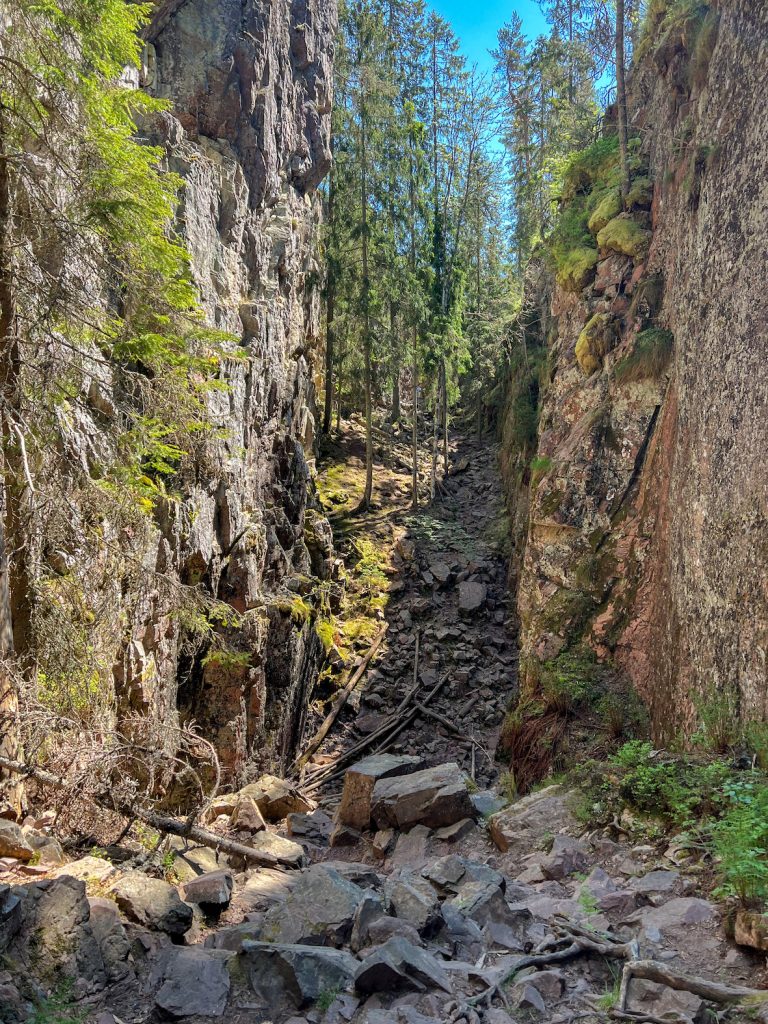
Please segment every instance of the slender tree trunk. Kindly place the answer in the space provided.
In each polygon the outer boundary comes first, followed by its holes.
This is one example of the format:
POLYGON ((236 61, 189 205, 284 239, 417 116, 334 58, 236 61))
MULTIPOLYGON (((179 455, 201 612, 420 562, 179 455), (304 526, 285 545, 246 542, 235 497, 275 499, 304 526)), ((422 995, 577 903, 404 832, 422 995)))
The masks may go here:
POLYGON ((401 420, 400 363, 400 346, 396 335, 397 317, 396 305, 394 300, 389 303, 390 323, 389 327, 392 352, 392 396, 390 417, 392 424, 396 424, 401 420))
MULTIPOLYGON (((0 403, 0 424, 2 467, 2 519, 0 523, 0 756, 16 760, 21 754, 21 744, 17 682, 20 662, 27 644, 30 613, 26 563, 21 537, 22 505, 24 486, 18 454, 18 442, 15 432, 15 417, 19 396, 20 356, 16 331, 16 308, 12 248, 11 167, 5 144, 5 117, 0 105, 0 403)), ((19 777, 0 770, 3 797, 17 814, 21 811, 24 798, 23 784, 19 777)))
POLYGON ((449 476, 448 432, 448 406, 447 383, 447 375, 445 359, 443 356, 440 363, 441 375, 442 407, 442 443, 443 457, 444 477, 449 476))
POLYGON ((412 507, 415 512, 419 506, 418 483, 418 399, 419 389, 418 382, 419 378, 418 371, 418 328, 414 325, 412 329, 412 383, 413 403, 412 436, 412 507))
POLYGON ((434 501, 436 490, 437 464, 438 458, 438 436, 439 396, 440 390, 438 385, 435 390, 435 394, 433 406, 432 427, 432 452, 431 463, 430 486, 430 502, 434 501))
POLYGON ((364 494, 360 506, 360 511, 369 510, 372 498, 373 474, 372 401, 372 347, 370 315, 369 240, 368 235, 368 183, 366 121, 366 113, 364 108, 361 114, 360 145, 361 163, 362 288, 364 347, 365 397, 366 443, 366 477, 364 494))
POLYGON ((574 81, 575 77, 574 70, 574 51, 573 47, 574 37, 574 26, 573 22, 574 6, 574 0, 569 0, 568 13, 569 61, 569 104, 573 106, 575 98, 575 94, 574 81))
POLYGON ((626 200, 630 189, 630 180, 628 146, 628 118, 626 84, 625 53, 625 0, 616 0, 616 23, 615 38, 618 122, 622 180, 621 185, 622 198, 626 200))
MULTIPOLYGON (((327 436, 330 432, 332 423, 334 383, 333 379, 334 357, 334 328, 336 285, 336 271, 332 263, 328 276, 326 295, 326 334, 324 406, 322 430, 327 436)), ((335 230, 334 224, 335 204, 335 182, 336 172, 332 165, 329 183, 328 204, 328 219, 332 234, 335 230)))

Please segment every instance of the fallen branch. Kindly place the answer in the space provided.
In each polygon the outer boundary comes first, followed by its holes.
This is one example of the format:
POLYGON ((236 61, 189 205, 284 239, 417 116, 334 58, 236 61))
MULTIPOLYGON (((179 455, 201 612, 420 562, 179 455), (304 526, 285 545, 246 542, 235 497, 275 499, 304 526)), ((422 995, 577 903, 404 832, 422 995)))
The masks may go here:
MULTIPOLYGON (((373 733, 342 753, 335 761, 310 777, 302 787, 302 793, 313 793, 322 786, 343 774, 348 763, 354 760, 377 743, 384 744, 377 747, 377 752, 387 750, 398 734, 409 725, 417 713, 417 709, 414 705, 406 709, 406 700, 412 699, 412 693, 401 703, 394 715, 389 718, 386 723, 373 733)), ((445 675, 426 696, 421 703, 425 706, 433 699, 448 680, 449 675, 445 675)))
POLYGON ((367 669, 369 664, 379 648, 388 630, 388 624, 384 624, 379 631, 362 661, 345 686, 338 695, 332 709, 308 744, 304 752, 294 763, 292 771, 300 770, 321 745, 354 690, 367 669))
MULTIPOLYGON (((221 836, 186 821, 159 815, 147 809, 131 805, 123 805, 113 800, 107 793, 99 795, 89 794, 88 798, 101 807, 127 818, 134 818, 162 833, 191 839, 203 846, 241 857, 250 862, 266 867, 291 866, 289 862, 276 855, 257 850, 245 844, 221 836)), ((37 767, 0 757, 0 767, 24 777, 28 777, 58 789, 70 789, 70 783, 65 779, 37 767)))
POLYGON ((730 986, 699 977, 673 971, 655 961, 631 959, 624 967, 617 1010, 626 1012, 629 984, 634 977, 666 986, 674 990, 690 992, 704 1000, 724 1005, 751 1002, 756 1004, 768 1001, 768 991, 738 986, 730 986))
POLYGON ((446 718, 442 715, 425 706, 423 703, 415 702, 415 710, 425 717, 430 718, 440 724, 452 734, 463 739, 465 734, 446 718))

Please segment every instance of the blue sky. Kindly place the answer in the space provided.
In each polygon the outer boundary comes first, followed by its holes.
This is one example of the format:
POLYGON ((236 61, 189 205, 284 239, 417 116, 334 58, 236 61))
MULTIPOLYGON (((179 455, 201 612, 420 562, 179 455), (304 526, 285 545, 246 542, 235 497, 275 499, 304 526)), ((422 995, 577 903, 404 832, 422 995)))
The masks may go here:
POLYGON ((513 11, 519 13, 523 20, 525 34, 532 38, 545 30, 546 23, 536 0, 431 0, 431 6, 451 24, 470 63, 477 63, 482 70, 490 70, 492 62, 487 52, 495 46, 497 30, 510 18, 513 11))

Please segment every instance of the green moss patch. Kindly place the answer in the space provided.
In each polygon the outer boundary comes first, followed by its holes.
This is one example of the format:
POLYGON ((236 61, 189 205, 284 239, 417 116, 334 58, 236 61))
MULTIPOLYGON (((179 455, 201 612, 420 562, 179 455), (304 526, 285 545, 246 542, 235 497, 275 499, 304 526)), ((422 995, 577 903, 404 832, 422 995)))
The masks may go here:
POLYGON ((621 213, 623 208, 622 205, 621 193, 617 188, 608 192, 599 203, 589 219, 588 224, 589 229, 592 234, 597 235, 607 224, 621 213))
POLYGON ((646 176, 640 176, 634 180, 627 196, 626 203, 627 209, 631 210, 635 208, 645 210, 650 209, 653 199, 653 184, 650 178, 646 176))
POLYGON ((609 222, 598 234, 597 239, 600 249, 612 251, 625 255, 636 261, 642 259, 647 255, 651 238, 651 232, 641 227, 635 220, 625 215, 620 215, 609 222))
POLYGON ((586 325, 580 335, 576 345, 575 353, 578 364, 584 373, 589 376, 601 369, 604 357, 611 349, 615 340, 615 326, 612 317, 608 314, 600 313, 594 315, 586 325))
POLYGON ((570 292, 579 292, 589 285, 594 279, 596 265, 599 259, 599 255, 596 249, 583 246, 579 246, 564 253, 558 265, 557 280, 561 287, 570 292))

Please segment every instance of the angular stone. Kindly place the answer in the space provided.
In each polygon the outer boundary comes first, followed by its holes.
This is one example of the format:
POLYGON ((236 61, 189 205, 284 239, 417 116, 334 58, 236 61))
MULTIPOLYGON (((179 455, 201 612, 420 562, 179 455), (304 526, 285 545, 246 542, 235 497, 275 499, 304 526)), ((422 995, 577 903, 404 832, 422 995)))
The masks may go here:
POLYGON ((348 952, 314 946, 257 942, 244 942, 239 959, 246 972, 252 989, 271 1009, 287 998, 298 1010, 316 1001, 321 994, 346 988, 351 982, 359 965, 357 960, 348 952))
POLYGON ((512 997, 515 1005, 518 1009, 529 1012, 534 1011, 541 1014, 546 1013, 546 1004, 539 990, 526 979, 514 985, 512 989, 512 997))
POLYGON ((434 889, 426 880, 410 873, 397 878, 388 879, 383 890, 395 916, 411 924, 420 933, 427 933, 435 927, 439 917, 439 904, 434 889))
POLYGON ((456 842, 466 837, 474 831, 477 827, 476 823, 470 817, 459 821, 453 824, 436 830, 434 833, 435 838, 448 843, 456 842))
POLYGON ((157 930, 173 936, 183 936, 192 925, 193 915, 192 907, 181 900, 175 888, 160 879, 153 879, 135 870, 123 876, 110 886, 110 891, 121 911, 132 920, 152 930, 157 930))
POLYGON ((126 978, 131 972, 129 961, 131 952, 130 943, 120 918, 118 907, 114 901, 106 899, 92 897, 88 899, 90 912, 89 923, 99 946, 109 982, 113 983, 126 978))
POLYGON ((423 992, 428 988, 441 988, 444 992, 452 993, 448 977, 440 964, 432 955, 401 937, 396 936, 390 939, 359 964, 355 976, 355 987, 362 993, 408 990, 423 992))
POLYGON ((268 831, 264 831, 256 834, 248 841, 248 845, 257 850, 274 856, 279 864, 294 868, 302 867, 305 862, 306 857, 303 847, 297 843, 268 831))
POLYGON ((66 863, 66 858, 61 844, 53 837, 28 828, 25 832, 25 837, 37 856, 37 862, 41 865, 57 867, 66 863))
POLYGON ((292 813, 287 816, 287 831, 291 837, 304 840, 319 845, 325 845, 329 840, 333 827, 332 818, 320 809, 310 812, 292 813))
POLYGON ((369 944, 379 945, 384 943, 394 936, 400 936, 417 946, 423 946, 424 942, 415 927, 406 921, 396 917, 382 916, 372 921, 368 927, 367 937, 369 944))
POLYGON ((768 915, 744 910, 739 910, 736 915, 734 937, 737 944, 763 952, 768 951, 768 915))
POLYGON ((692 993, 684 991, 675 991, 665 986, 636 978, 631 980, 628 989, 628 1010, 641 1014, 645 1013, 658 1019, 662 1019, 669 1015, 674 1019, 691 1019, 696 1018, 703 1005, 702 999, 692 993))
POLYGON ((375 785, 379 780, 405 775, 422 768, 423 762, 421 758, 404 755, 380 754, 373 755, 354 765, 346 772, 341 802, 338 812, 338 820, 354 828, 365 830, 370 827, 371 813, 371 799, 375 785))
POLYGON ((328 860, 313 866, 316 870, 326 870, 333 871, 345 879, 362 888, 378 889, 382 887, 383 881, 381 877, 373 868, 366 864, 351 861, 347 862, 334 860, 328 860))
POLYGON ((24 834, 20 826, 11 820, 0 819, 0 857, 8 857, 28 861, 34 856, 34 849, 24 834))
POLYGON ((343 823, 338 822, 331 833, 329 845, 333 848, 346 847, 351 847, 357 845, 361 840, 361 833, 357 830, 343 823))
POLYGON ((466 875, 467 870, 462 858, 455 855, 450 855, 438 859, 422 871, 423 876, 440 889, 450 889, 456 892, 456 884, 466 875))
POLYGON ((707 923, 718 918, 719 914, 717 908, 711 903, 702 899, 692 898, 675 898, 658 907, 638 911, 628 920, 640 923, 647 939, 657 944, 666 935, 691 926, 707 923))
POLYGON ((341 946, 349 941, 356 913, 366 895, 365 891, 336 872, 320 866, 313 866, 303 873, 284 903, 267 912, 261 934, 262 939, 280 944, 341 946))
POLYGON ((565 835, 556 835, 554 840, 551 852, 541 860, 540 865, 544 878, 552 880, 560 880, 578 872, 584 871, 589 865, 588 852, 584 846, 572 837, 565 835))
POLYGON ((315 805, 310 801, 301 795, 297 789, 289 783, 277 777, 270 775, 264 775, 257 782, 248 785, 239 791, 239 797, 249 797, 254 800, 265 819, 269 821, 280 821, 292 813, 306 813, 315 809, 315 805))
POLYGON ((458 895, 445 903, 481 927, 494 943, 514 951, 523 951, 527 940, 527 930, 532 921, 532 914, 526 907, 511 908, 507 903, 501 887, 492 881, 473 881, 463 885, 458 895))
POLYGON ((232 826, 239 832, 259 833, 266 829, 266 823, 256 800, 252 797, 241 793, 236 801, 232 815, 232 826))
POLYGON ((210 1017, 220 1017, 225 1011, 230 988, 230 977, 227 964, 234 954, 227 951, 193 947, 170 950, 163 968, 163 984, 155 996, 156 1006, 169 1015, 175 1017, 203 1016, 210 1017))
POLYGON ((384 906, 381 897, 373 891, 365 891, 363 898, 356 908, 350 940, 350 947, 355 953, 370 943, 370 928, 376 921, 385 916, 384 906))
POLYGON ((185 884, 183 889, 185 901, 193 904, 206 905, 219 908, 228 905, 231 900, 234 885, 234 881, 231 871, 221 870, 201 875, 185 884))
POLYGON ((376 832, 372 845, 372 851, 374 855, 380 859, 384 859, 392 843, 395 834, 393 829, 384 829, 376 832))
POLYGON ((647 896, 660 896, 672 893, 678 885, 680 880, 680 875, 678 871, 654 870, 642 876, 630 880, 628 884, 631 889, 640 894, 647 896))
POLYGON ((374 820, 379 828, 392 827, 402 829, 420 823, 431 828, 443 827, 474 815, 464 776, 456 763, 447 763, 402 777, 382 780, 376 783, 373 791, 371 813, 374 820))
POLYGON ((554 785, 524 798, 489 818, 489 833, 493 841, 500 850, 521 859, 540 847, 547 836, 551 836, 556 821, 562 835, 579 827, 568 806, 567 793, 561 786, 554 785))
POLYGON ((459 611, 466 614, 472 614, 480 610, 485 606, 487 598, 487 588, 485 584, 479 582, 465 581, 460 583, 459 588, 459 611))

